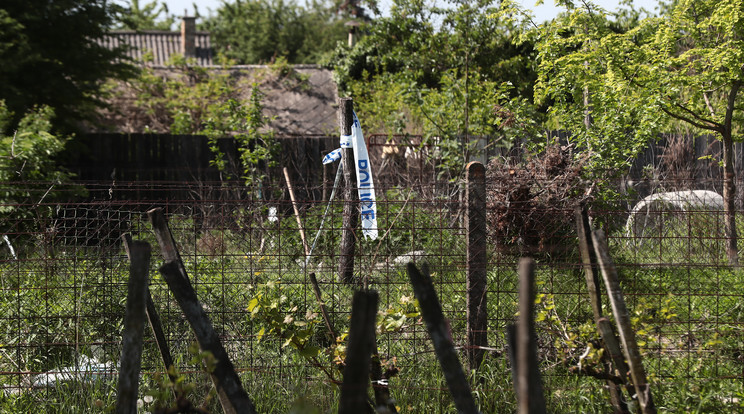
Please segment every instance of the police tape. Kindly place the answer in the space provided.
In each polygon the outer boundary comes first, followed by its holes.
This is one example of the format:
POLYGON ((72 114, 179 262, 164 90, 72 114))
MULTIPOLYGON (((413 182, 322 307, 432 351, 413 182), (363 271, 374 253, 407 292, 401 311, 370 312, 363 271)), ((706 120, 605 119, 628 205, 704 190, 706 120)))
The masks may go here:
POLYGON ((356 162, 356 166, 357 185, 359 194, 362 224, 363 236, 372 240, 376 240, 378 236, 376 201, 372 172, 367 149, 359 120, 355 112, 353 113, 352 140, 354 154, 356 162))
POLYGON ((356 162, 355 166, 361 211, 363 236, 375 241, 378 237, 376 199, 370 162, 360 123, 355 112, 353 116, 352 135, 341 135, 341 147, 330 152, 323 158, 322 163, 327 164, 337 161, 342 158, 341 148, 352 148, 356 162))

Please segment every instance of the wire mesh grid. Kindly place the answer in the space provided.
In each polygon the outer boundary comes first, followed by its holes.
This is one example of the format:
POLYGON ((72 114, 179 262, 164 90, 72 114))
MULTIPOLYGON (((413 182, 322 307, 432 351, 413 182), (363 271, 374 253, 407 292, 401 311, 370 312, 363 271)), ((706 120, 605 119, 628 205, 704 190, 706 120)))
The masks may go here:
MULTIPOLYGON (((260 198, 256 190, 240 189, 241 197, 158 201, 105 200, 69 204, 45 202, 7 205, 1 224, 4 246, 0 254, 0 384, 6 398, 25 399, 63 413, 68 406, 90 406, 93 413, 113 404, 129 268, 120 237, 125 231, 153 245, 149 287, 179 372, 194 387, 195 400, 208 401, 210 385, 190 328, 158 270, 163 261, 145 212, 154 207, 163 208, 191 282, 259 412, 285 412, 303 396, 324 410, 335 408, 341 374, 335 363, 343 359, 343 348, 327 337, 308 275, 316 274, 324 303, 340 338, 348 327, 352 292, 363 282, 380 293, 377 343, 383 364, 390 372, 389 384, 401 412, 450 412, 454 410, 423 322, 417 311, 404 265, 410 261, 428 263, 454 342, 466 362, 467 237, 464 225, 466 210, 460 186, 393 188, 378 192, 379 240, 357 238, 354 284, 339 281, 338 267, 342 201, 331 201, 330 214, 319 232, 326 201, 300 201, 299 211, 308 246, 318 234, 318 242, 306 269, 303 243, 290 200, 260 198), (308 343, 321 351, 309 358, 301 352, 308 343), (307 340, 295 340, 307 325, 312 328, 307 340), (260 296, 263 309, 254 313, 251 302, 260 296)), ((621 275, 621 282, 655 397, 673 411, 699 406, 711 411, 736 409, 744 382, 744 363, 741 295, 744 275, 726 262, 722 210, 700 206, 683 210, 662 203, 643 211, 644 227, 632 229, 626 201, 621 208, 591 210, 594 225, 608 231, 611 253, 621 275)), ((486 363, 472 378, 482 412, 501 412, 516 409, 503 331, 517 313, 517 261, 522 252, 538 258, 536 318, 541 371, 549 407, 556 412, 611 411, 604 382, 590 375, 597 366, 597 341, 575 234, 561 230, 545 241, 541 253, 517 238, 491 240, 487 270, 488 344, 486 363)), ((153 337, 146 332, 141 385, 143 394, 158 388, 164 369, 153 337)), ((156 192, 178 184, 118 183, 132 191, 156 192)), ((40 187, 29 199, 41 199, 46 188, 40 187)), ((207 193, 221 195, 220 185, 207 193)))

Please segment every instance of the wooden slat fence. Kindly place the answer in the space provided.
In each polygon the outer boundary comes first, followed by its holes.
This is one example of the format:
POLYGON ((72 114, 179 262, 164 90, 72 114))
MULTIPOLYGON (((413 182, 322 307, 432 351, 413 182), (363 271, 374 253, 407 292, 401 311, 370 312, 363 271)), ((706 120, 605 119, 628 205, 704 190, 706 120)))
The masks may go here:
MULTIPOLYGON (((193 200, 200 184, 213 185, 221 180, 220 172, 209 163, 214 158, 204 135, 137 134, 99 133, 79 136, 68 147, 64 165, 82 181, 105 187, 106 194, 113 185, 113 198, 131 200, 193 200), (127 191, 115 185, 132 182, 152 183, 152 191, 145 191, 139 185, 137 190, 127 191)), ((712 136, 697 137, 667 134, 663 136, 640 154, 624 176, 640 197, 658 190, 654 184, 659 181, 674 182, 681 188, 694 183, 699 187, 703 182, 708 188, 696 188, 720 191, 721 167, 717 164, 721 157, 721 144, 712 136)), ((297 197, 301 200, 320 200, 327 199, 335 172, 335 165, 322 166, 321 160, 324 155, 338 147, 338 136, 297 136, 278 138, 281 148, 281 160, 278 167, 268 171, 270 183, 283 183, 282 167, 287 167, 298 192, 297 197)), ((401 136, 371 135, 366 137, 371 158, 375 166, 376 184, 380 187, 406 183, 432 184, 436 176, 432 169, 437 161, 431 144, 422 148, 420 136, 401 136)), ((507 149, 497 145, 497 139, 479 139, 480 154, 473 154, 473 158, 486 162, 496 156, 518 159, 524 156, 519 144, 507 149)), ((228 159, 232 169, 236 170, 239 157, 235 140, 231 138, 219 139, 220 149, 228 159)), ((744 143, 735 143, 735 167, 739 177, 744 176, 744 143)), ((564 132, 555 131, 548 134, 564 142, 567 136, 564 132)), ((215 195, 199 195, 202 199, 215 195)))

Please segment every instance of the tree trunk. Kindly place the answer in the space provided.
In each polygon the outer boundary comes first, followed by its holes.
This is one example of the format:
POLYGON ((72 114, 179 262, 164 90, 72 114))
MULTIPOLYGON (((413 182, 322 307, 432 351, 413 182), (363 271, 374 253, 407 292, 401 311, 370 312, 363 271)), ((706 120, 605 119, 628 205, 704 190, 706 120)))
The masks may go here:
POLYGON ((727 257, 730 265, 734 266, 738 266, 738 240, 735 217, 736 213, 735 204, 736 193, 735 176, 733 161, 733 142, 730 129, 728 129, 722 134, 723 152, 724 175, 723 190, 724 212, 724 221, 727 257))

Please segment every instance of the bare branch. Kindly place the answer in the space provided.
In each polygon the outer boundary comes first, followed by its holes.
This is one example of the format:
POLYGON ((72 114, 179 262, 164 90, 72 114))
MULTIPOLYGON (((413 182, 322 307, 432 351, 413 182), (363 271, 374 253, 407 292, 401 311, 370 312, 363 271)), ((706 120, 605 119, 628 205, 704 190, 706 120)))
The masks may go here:
POLYGON ((11 159, 15 158, 15 146, 17 135, 17 131, 18 130, 14 131, 13 139, 11 145, 11 159))
POLYGON ((707 108, 713 118, 715 117, 715 112, 713 108, 708 95, 708 91, 704 91, 703 93, 703 97, 707 108))

